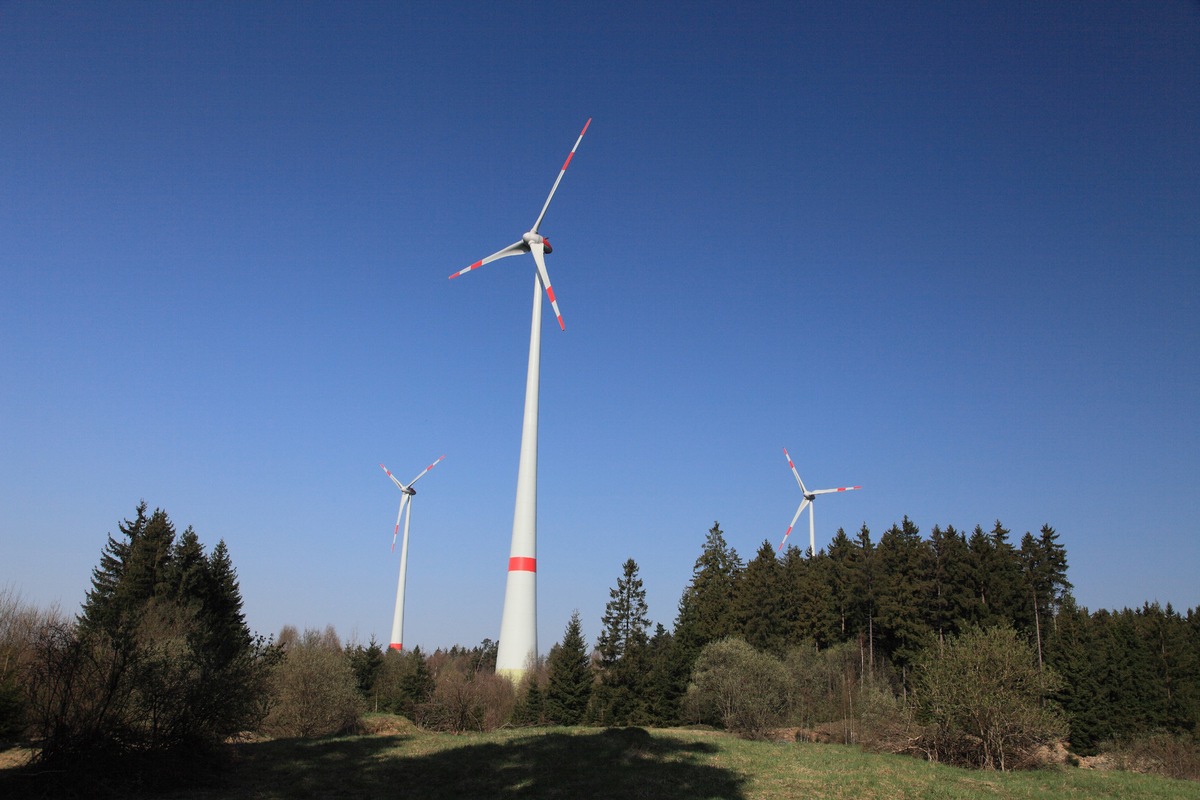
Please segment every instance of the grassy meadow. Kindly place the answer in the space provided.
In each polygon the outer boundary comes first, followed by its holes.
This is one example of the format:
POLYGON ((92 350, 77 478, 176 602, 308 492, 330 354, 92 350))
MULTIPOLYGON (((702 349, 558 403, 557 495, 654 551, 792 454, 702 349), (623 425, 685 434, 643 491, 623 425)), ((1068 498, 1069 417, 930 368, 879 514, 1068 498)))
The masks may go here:
MULTIPOLYGON (((1132 800, 1200 799, 1200 783, 1112 771, 1097 771, 1066 767, 1032 772, 1008 773, 969 771, 903 757, 863 753, 855 747, 823 744, 746 741, 721 732, 674 729, 663 730, 571 728, 522 729, 463 735, 429 733, 401 724, 376 734, 316 740, 273 740, 233 745, 232 764, 216 778, 190 788, 155 795, 186 800, 210 798, 302 800, 322 798, 653 798, 657 800, 765 800, 839 798, 862 800, 1001 798, 1008 800, 1062 798, 1132 800)), ((17 787, 6 779, 0 786, 17 787)))

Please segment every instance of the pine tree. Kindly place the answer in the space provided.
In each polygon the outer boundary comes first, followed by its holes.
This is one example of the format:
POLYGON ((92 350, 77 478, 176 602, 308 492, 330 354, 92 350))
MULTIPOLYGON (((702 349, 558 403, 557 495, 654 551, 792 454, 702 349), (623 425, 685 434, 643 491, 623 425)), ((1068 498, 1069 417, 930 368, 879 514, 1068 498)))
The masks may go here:
POLYGON ((848 579, 851 595, 849 616, 855 623, 854 633, 858 635, 869 669, 873 671, 875 664, 875 632, 878 592, 878 568, 875 545, 871 541, 869 528, 864 523, 859 533, 856 545, 850 552, 848 562, 848 579))
POLYGON ((834 605, 829 576, 832 566, 831 558, 823 550, 813 557, 805 558, 799 548, 789 547, 784 553, 779 576, 784 649, 804 643, 813 643, 825 648, 842 639, 837 609, 834 605))
POLYGON ((384 660, 383 650, 373 635, 366 647, 360 644, 346 650, 346 654, 355 675, 356 688, 365 700, 373 698, 375 686, 383 666, 384 660))
POLYGON ((593 679, 579 613, 577 609, 572 615, 564 632, 562 641, 552 647, 548 659, 548 679, 545 697, 544 710, 547 721, 563 725, 575 725, 581 722, 587 709, 592 689, 593 679))
POLYGON ((929 543, 931 566, 932 593, 929 610, 929 620, 934 634, 940 643, 944 643, 947 636, 956 635, 966 629, 972 599, 969 574, 970 564, 970 555, 965 537, 951 525, 944 530, 935 524, 931 532, 929 543))
POLYGON ((647 629, 650 624, 643 585, 638 575, 638 566, 632 558, 623 564, 623 572, 610 596, 602 622, 604 627, 597 644, 600 661, 599 683, 592 695, 591 719, 602 724, 644 724, 648 719, 643 688, 647 678, 647 629))
POLYGON ((601 623, 605 627, 597 642, 602 667, 607 668, 617 664, 629 651, 646 646, 649 623, 648 608, 645 599, 646 593, 642 581, 638 576, 638 565, 632 558, 623 563, 623 576, 618 579, 616 587, 610 590, 610 597, 601 623))
POLYGON ((755 556, 738 575, 735 584, 734 608, 735 628, 740 636, 754 648, 782 655, 787 646, 788 632, 787 617, 784 607, 785 598, 782 583, 782 567, 770 542, 764 541, 755 556))
MULTIPOLYGON (((646 709, 650 724, 663 727, 676 724, 680 719, 679 699, 681 691, 675 670, 676 666, 675 647, 673 637, 660 622, 656 627, 647 647, 648 677, 644 688, 646 709)), ((686 679, 682 684, 686 688, 686 679)))
POLYGON ((704 645, 732 634, 734 629, 733 602, 736 578, 743 567, 736 551, 728 546, 719 525, 716 521, 708 532, 701 554, 696 560, 691 581, 685 589, 679 605, 679 612, 675 627, 675 639, 693 661, 704 645))
POLYGON ((928 616, 930 601, 933 595, 932 560, 928 545, 920 537, 919 529, 906 515, 899 527, 893 525, 881 538, 876 552, 878 571, 878 638, 886 655, 902 668, 910 665, 931 637, 931 627, 928 616))
POLYGON ((109 536, 80 615, 78 629, 65 651, 89 659, 89 670, 70 668, 46 690, 63 696, 45 704, 48 716, 39 723, 47 734, 40 758, 45 765, 90 752, 157 752, 170 749, 202 750, 241 730, 252 728, 261 717, 268 673, 277 655, 249 632, 242 617, 240 589, 224 542, 207 559, 195 533, 190 527, 177 542, 173 523, 161 508, 147 516, 145 501, 139 504, 135 518, 119 525, 122 538, 109 536), (91 682, 86 686, 73 684, 74 680, 91 682))
POLYGON ((527 727, 541 725, 544 720, 544 698, 535 673, 531 673, 528 679, 524 681, 523 690, 517 700, 512 713, 511 723, 517 727, 527 727))
POLYGON ((858 631, 851 618, 855 601, 854 586, 855 545, 843 529, 839 528, 830 545, 828 552, 828 563, 826 574, 830 600, 831 626, 835 631, 837 642, 847 641, 858 631))

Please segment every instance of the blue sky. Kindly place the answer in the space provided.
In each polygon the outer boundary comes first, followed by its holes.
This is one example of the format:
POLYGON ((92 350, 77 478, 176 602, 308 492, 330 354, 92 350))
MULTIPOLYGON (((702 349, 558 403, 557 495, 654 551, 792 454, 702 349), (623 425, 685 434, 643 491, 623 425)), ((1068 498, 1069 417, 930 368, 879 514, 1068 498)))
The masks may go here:
POLYGON ((544 319, 539 490, 539 633, 545 652, 577 607, 591 639, 625 558, 638 561, 654 621, 670 625, 706 531, 716 519, 743 557, 780 538, 800 498, 781 451, 786 445, 810 488, 861 483, 863 491, 818 500, 817 544, 867 523, 876 537, 906 514, 922 528, 1005 524, 1015 536, 1051 523, 1066 546, 1077 599, 1093 609, 1160 602, 1200 606, 1200 324, 1200 11, 1195 3, 825 3, 568 4, 6 3, 0 8, 0 581, 34 603, 77 609, 106 537, 142 498, 232 552, 252 629, 334 625, 343 636, 388 638, 399 558, 388 550, 399 495, 377 464, 406 480, 444 452, 414 502, 405 642, 430 648, 498 636, 514 501, 533 269, 531 258, 505 259, 450 283, 447 275, 517 239, 531 224, 584 121, 594 119, 541 227, 556 250, 547 260, 567 331, 544 319))

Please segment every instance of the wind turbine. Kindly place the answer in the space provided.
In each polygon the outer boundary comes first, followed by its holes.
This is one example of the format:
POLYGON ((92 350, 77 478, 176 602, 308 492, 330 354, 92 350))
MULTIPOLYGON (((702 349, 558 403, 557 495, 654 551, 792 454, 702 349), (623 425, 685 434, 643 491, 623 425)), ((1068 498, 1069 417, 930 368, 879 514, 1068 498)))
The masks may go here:
POLYGON ((567 157, 533 226, 516 242, 448 276, 452 279, 499 259, 526 253, 531 253, 536 266, 524 412, 510 555, 497 656, 496 671, 517 683, 537 655, 536 602, 536 515, 538 402, 540 364, 540 341, 543 289, 549 299, 561 330, 565 328, 545 265, 544 255, 553 251, 550 242, 538 232, 552 199, 591 121, 590 117, 567 157))
POLYGON ((442 455, 407 484, 401 483, 383 464, 379 464, 402 493, 392 544, 392 551, 394 552, 396 539, 400 526, 400 518, 404 516, 404 533, 402 544, 397 594, 389 649, 402 650, 403 610, 407 562, 407 555, 412 499, 416 492, 412 487, 422 477, 440 462, 446 456, 442 455), (407 507, 408 514, 404 514, 407 507))
POLYGON ((796 522, 806 506, 810 509, 810 556, 815 555, 814 499, 817 495, 841 492, 861 489, 861 486, 843 487, 808 491, 803 483, 786 449, 783 448, 784 453, 793 474, 803 494, 803 499, 786 531, 778 550, 781 551, 796 522))

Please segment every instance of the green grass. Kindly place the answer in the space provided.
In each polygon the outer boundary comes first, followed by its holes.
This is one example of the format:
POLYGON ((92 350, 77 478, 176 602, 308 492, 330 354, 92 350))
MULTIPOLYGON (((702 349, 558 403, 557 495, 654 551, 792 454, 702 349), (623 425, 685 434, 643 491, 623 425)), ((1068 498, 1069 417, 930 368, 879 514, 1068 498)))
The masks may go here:
POLYGON ((338 798, 651 798, 658 800, 741 800, 915 798, 938 800, 965 798, 1043 799, 1048 798, 1111 798, 1123 800, 1200 798, 1200 784, 1125 773, 1064 768, 1022 773, 976 772, 932 764, 905 757, 868 754, 851 747, 826 744, 749 742, 721 733, 685 730, 549 728, 454 736, 409 729, 399 733, 309 741, 279 740, 235 745, 231 767, 212 783, 158 796, 186 800, 216 799, 295 800, 338 798))

